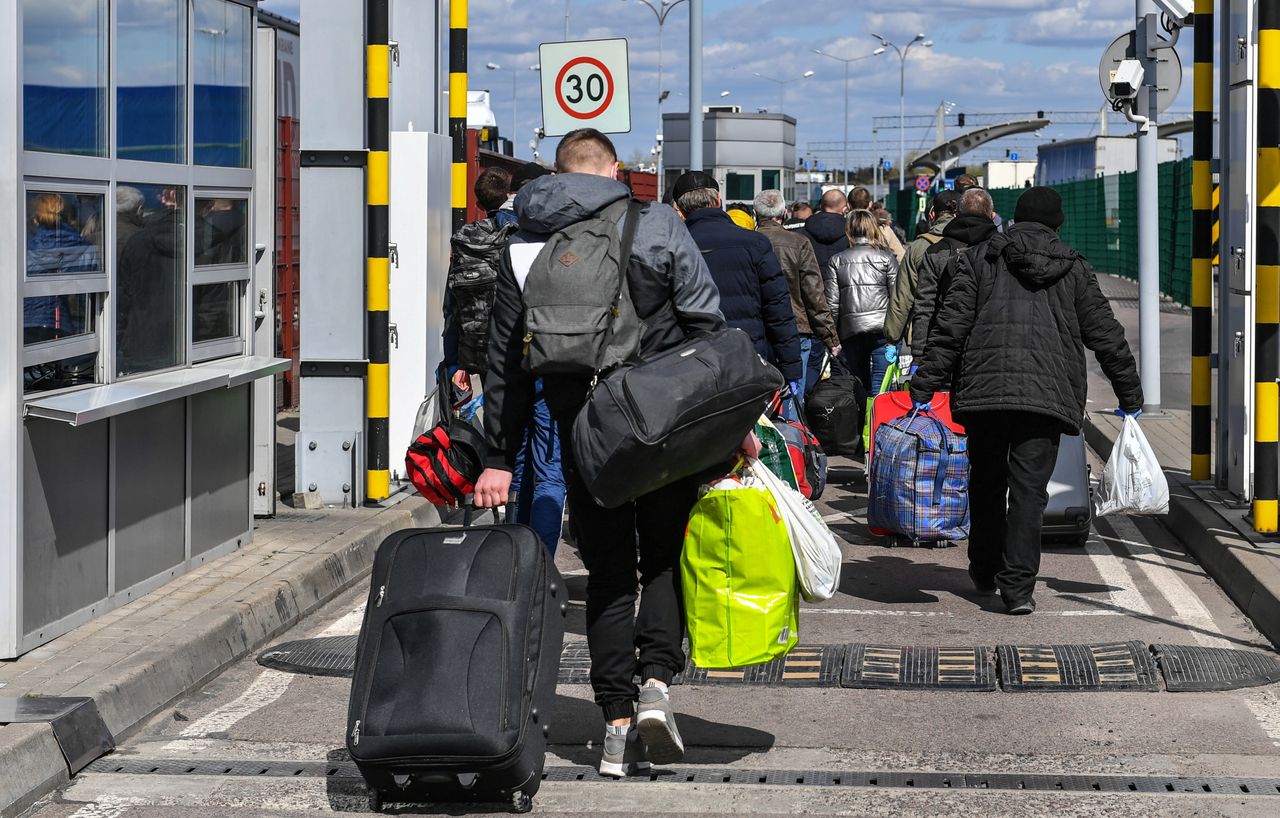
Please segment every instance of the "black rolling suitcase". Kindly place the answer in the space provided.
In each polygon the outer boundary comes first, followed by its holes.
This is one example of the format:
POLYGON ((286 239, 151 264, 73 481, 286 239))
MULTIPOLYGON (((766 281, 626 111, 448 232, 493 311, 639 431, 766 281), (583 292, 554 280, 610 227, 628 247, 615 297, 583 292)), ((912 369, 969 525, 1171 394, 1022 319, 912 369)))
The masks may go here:
POLYGON ((347 749, 369 786, 371 807, 378 811, 384 802, 502 802, 517 812, 528 811, 541 782, 549 719, 559 668, 567 595, 557 570, 536 534, 525 526, 505 525, 459 529, 410 529, 393 534, 380 545, 375 558, 369 599, 359 642, 348 715, 347 749))

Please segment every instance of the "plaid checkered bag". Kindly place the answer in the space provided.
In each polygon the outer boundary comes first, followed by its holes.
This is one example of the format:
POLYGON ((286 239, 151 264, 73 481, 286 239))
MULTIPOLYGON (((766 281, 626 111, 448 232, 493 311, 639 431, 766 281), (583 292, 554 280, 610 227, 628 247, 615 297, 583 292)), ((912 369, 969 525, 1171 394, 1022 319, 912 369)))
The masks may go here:
POLYGON ((931 412, 915 412, 879 426, 875 434, 875 451, 869 489, 870 500, 868 522, 870 528, 888 531, 916 541, 953 541, 967 538, 969 527, 969 505, 968 498, 969 468, 966 437, 955 433, 931 412))

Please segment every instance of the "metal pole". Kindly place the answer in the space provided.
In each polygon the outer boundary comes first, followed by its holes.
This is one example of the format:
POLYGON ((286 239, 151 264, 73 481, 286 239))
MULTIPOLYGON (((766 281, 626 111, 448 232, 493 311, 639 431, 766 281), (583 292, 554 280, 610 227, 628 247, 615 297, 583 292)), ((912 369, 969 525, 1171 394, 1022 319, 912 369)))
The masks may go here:
POLYGON ((1213 0, 1196 0, 1194 23, 1194 61, 1192 199, 1192 274, 1191 303, 1192 307, 1191 370, 1191 474, 1192 480, 1205 481, 1211 479, 1212 417, 1212 374, 1210 364, 1212 349, 1212 287, 1213 227, 1212 184, 1214 73, 1213 0))
POLYGON ((703 0, 690 0, 690 67, 689 90, 689 121, 690 135, 689 170, 703 170, 703 125, 704 119, 702 99, 703 65, 703 0))
POLYGON ((1233 482, 1232 477, 1244 455, 1232 451, 1231 443, 1234 418, 1232 383, 1234 379, 1232 368, 1240 365, 1233 355, 1235 332, 1242 327, 1233 326, 1232 296, 1234 281, 1223 261, 1230 259, 1231 209, 1227 204, 1235 197, 1230 188, 1232 175, 1226 171, 1235 160, 1232 156, 1232 72, 1227 69, 1229 56, 1235 44, 1230 23, 1233 6, 1231 2, 1220 2, 1217 9, 1216 26, 1219 36, 1218 45, 1222 68, 1218 73, 1219 114, 1217 126, 1220 172, 1220 189, 1217 299, 1220 313, 1217 336, 1218 356, 1217 398, 1219 409, 1215 433, 1215 484, 1218 489, 1228 490, 1233 482))
POLYGON ((513 127, 510 138, 512 143, 513 153, 513 158, 517 149, 516 142, 516 135, 518 131, 517 84, 517 71, 513 67, 512 71, 513 83, 513 93, 512 97, 513 113, 513 127))
POLYGON ((389 226, 390 55, 389 44, 389 0, 366 0, 366 128, 368 149, 366 164, 366 352, 368 360, 366 375, 366 466, 365 497, 368 502, 377 502, 390 497, 389 443, 390 385, 390 362, 389 308, 390 298, 389 226))
MULTIPOLYGON (((899 50, 900 62, 900 115, 899 130, 900 140, 899 171, 900 191, 905 189, 905 68, 906 52, 899 50)), ((910 45, 906 48, 909 52, 910 45)))
POLYGON ((1136 0, 1138 58, 1143 62, 1145 75, 1144 86, 1138 97, 1138 115, 1147 117, 1148 122, 1139 128, 1138 144, 1137 191, 1139 254, 1139 322, 1140 376, 1145 399, 1144 411, 1155 414, 1161 409, 1160 305, 1159 186, 1158 180, 1159 138, 1156 126, 1157 60, 1149 53, 1147 14, 1156 15, 1155 0, 1136 0))
POLYGON ((662 112, 663 108, 663 32, 665 20, 665 16, 659 13, 658 18, 658 88, 656 144, 657 152, 657 195, 658 201, 662 201, 664 190, 664 125, 662 112))
POLYGON ((1276 105, 1280 102, 1280 3, 1258 3, 1257 42, 1257 113, 1253 140, 1256 160, 1255 187, 1251 201, 1255 208, 1255 222, 1250 227, 1255 237, 1255 366, 1253 527, 1258 533, 1275 534, 1280 527, 1280 349, 1280 233, 1280 147, 1280 131, 1275 118, 1276 105))
POLYGON ((570 0, 566 0, 565 3, 564 28, 564 41, 569 41, 570 37, 570 0))
POLYGON ((848 189, 849 159, 849 71, 850 61, 844 61, 845 74, 844 79, 844 140, 843 163, 845 178, 845 188, 848 189))

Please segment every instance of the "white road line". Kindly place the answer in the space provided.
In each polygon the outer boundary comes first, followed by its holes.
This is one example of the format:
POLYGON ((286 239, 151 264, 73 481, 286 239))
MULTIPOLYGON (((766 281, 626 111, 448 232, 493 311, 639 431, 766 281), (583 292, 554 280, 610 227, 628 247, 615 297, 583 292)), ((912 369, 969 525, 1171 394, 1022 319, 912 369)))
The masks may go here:
POLYGON ((1110 603, 1113 607, 1134 615, 1152 615, 1152 609, 1137 588, 1123 561, 1115 554, 1109 546, 1095 538, 1090 539, 1085 549, 1104 584, 1113 587, 1109 593, 1110 603))
MULTIPOLYGON (((954 617, 955 613, 944 611, 896 610, 874 609, 810 608, 802 606, 801 613, 812 613, 865 616, 902 617, 911 618, 934 617, 954 617)), ((1089 617, 1096 616, 1124 616, 1129 614, 1125 611, 1088 609, 1083 610, 1037 611, 1037 616, 1089 617)))
MULTIPOLYGON (((172 751, 200 752, 206 743, 201 739, 213 733, 224 732, 243 719, 279 700, 287 690, 295 674, 268 669, 261 672, 243 693, 233 701, 219 707, 188 725, 181 733, 182 737, 166 744, 163 750, 172 751)), ((362 602, 359 606, 346 614, 321 631, 320 637, 348 635, 358 633, 363 620, 366 604, 362 602)))
POLYGON ((1272 741, 1275 746, 1280 747, 1280 698, 1270 690, 1263 689, 1245 695, 1245 703, 1262 729, 1272 741))
POLYGON ((110 795, 101 796, 96 802, 84 804, 67 818, 118 818, 126 812, 130 806, 146 803, 139 799, 124 799, 118 796, 110 795))
POLYGON ((1165 560, 1159 552, 1144 541, 1143 536, 1133 521, 1127 517, 1119 516, 1110 519, 1111 526, 1119 537, 1116 541, 1132 556, 1139 568, 1172 608, 1176 620, 1188 626, 1192 638, 1202 647, 1234 647, 1230 641, 1222 637, 1222 632, 1215 622, 1211 613, 1200 598, 1165 560))

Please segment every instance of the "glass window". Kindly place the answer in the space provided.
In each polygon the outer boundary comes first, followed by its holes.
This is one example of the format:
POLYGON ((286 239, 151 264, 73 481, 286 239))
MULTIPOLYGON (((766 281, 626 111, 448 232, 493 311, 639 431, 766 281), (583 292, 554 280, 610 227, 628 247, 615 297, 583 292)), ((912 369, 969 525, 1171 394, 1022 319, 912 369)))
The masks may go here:
POLYGON ((726 177, 726 185, 725 198, 727 202, 737 201, 748 202, 754 200, 755 194, 755 180, 753 175, 747 174, 728 173, 726 177))
POLYGON ((185 162, 186 33, 186 0, 117 0, 117 9, 117 130, 117 157, 123 159, 177 163, 185 162))
POLYGON ((252 35, 250 8, 224 0, 194 0, 193 46, 194 160, 196 164, 230 167, 250 167, 250 158, 252 35))
POLYGON ((780 182, 781 174, 780 170, 774 169, 766 169, 762 171, 762 190, 776 189, 780 189, 780 182))
POLYGON ((62 360, 28 366, 23 368, 23 385, 24 393, 42 392, 95 383, 97 379, 98 353, 90 353, 62 360))
POLYGON ((136 184, 117 188, 117 199, 123 189, 138 192, 142 201, 137 221, 119 219, 117 237, 118 259, 115 299, 116 310, 117 372, 123 376, 173 367, 183 362, 185 349, 183 328, 185 311, 185 238, 186 196, 184 187, 136 184))
POLYGON ((220 198, 196 198, 197 221, 195 227, 195 262, 196 266, 227 264, 245 264, 248 258, 248 233, 247 226, 248 202, 244 199, 220 198))
POLYGON ((79 194, 44 191, 28 191, 26 200, 26 273, 29 277, 102 272, 103 220, 103 196, 99 194, 79 194))
POLYGON ((196 286, 192 288, 193 314, 193 342, 198 343, 239 337, 240 300, 241 282, 222 283, 196 286))
POLYGON ((28 150, 95 156, 107 156, 108 107, 107 103, 108 7, 106 0, 22 0, 24 147, 28 150))
POLYGON ((24 344, 28 345, 65 338, 88 335, 95 331, 96 315, 93 295, 82 293, 70 295, 28 297, 24 299, 24 344))

